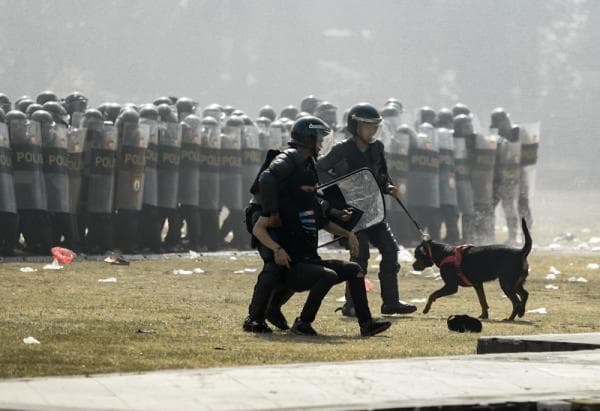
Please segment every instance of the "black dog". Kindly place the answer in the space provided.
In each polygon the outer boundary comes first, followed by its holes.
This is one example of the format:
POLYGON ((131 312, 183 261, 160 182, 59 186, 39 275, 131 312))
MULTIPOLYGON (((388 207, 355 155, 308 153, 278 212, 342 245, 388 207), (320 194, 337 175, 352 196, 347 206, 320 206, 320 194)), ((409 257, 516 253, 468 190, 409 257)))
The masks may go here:
POLYGON ((434 264, 439 267, 444 286, 431 294, 422 313, 428 313, 433 302, 441 297, 455 294, 460 286, 471 286, 475 288, 482 310, 480 318, 488 319, 488 307, 483 287, 483 282, 499 279, 501 288, 512 303, 513 309, 507 321, 513 321, 516 316, 522 317, 525 312, 525 308, 528 297, 528 293, 523 287, 528 274, 528 265, 527 258, 532 246, 532 240, 524 219, 522 219, 522 228, 525 239, 522 249, 513 248, 502 245, 474 246, 460 246, 456 247, 428 240, 423 241, 415 250, 416 261, 412 264, 414 269, 420 271, 434 264))

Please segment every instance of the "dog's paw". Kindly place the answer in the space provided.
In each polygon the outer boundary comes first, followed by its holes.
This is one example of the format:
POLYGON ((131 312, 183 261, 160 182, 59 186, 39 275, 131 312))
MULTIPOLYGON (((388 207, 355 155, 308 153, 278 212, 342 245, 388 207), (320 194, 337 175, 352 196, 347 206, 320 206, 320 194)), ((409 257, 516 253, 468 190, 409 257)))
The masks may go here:
POLYGON ((477 318, 481 319, 485 319, 485 320, 489 319, 489 315, 487 313, 483 313, 477 318))
POLYGON ((430 307, 425 307, 422 312, 423 314, 427 314, 430 310, 430 307))
POLYGON ((521 305, 518 310, 517 314, 519 318, 522 318, 524 316, 525 312, 525 306, 523 305, 521 305))

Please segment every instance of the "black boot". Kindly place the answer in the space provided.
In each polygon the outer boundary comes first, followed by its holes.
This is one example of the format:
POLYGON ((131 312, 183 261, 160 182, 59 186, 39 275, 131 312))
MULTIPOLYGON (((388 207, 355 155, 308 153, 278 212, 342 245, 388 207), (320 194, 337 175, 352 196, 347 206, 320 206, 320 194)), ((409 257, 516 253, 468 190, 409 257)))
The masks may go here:
POLYGON ((360 332, 363 337, 373 336, 382 332, 388 329, 391 325, 391 321, 386 321, 379 319, 369 319, 369 320, 360 324, 360 332))

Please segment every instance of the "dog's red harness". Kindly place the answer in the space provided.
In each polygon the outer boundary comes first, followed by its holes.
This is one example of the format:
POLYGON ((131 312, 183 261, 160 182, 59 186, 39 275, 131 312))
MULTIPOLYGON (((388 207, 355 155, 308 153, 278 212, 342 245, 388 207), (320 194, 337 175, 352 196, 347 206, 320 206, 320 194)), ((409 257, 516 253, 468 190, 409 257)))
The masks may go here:
POLYGON ((462 252, 474 246, 468 244, 456 246, 454 250, 454 254, 446 257, 440 262, 439 267, 441 267, 446 264, 451 264, 455 267, 457 276, 461 285, 464 286, 472 286, 472 284, 466 276, 463 271, 462 266, 462 252))

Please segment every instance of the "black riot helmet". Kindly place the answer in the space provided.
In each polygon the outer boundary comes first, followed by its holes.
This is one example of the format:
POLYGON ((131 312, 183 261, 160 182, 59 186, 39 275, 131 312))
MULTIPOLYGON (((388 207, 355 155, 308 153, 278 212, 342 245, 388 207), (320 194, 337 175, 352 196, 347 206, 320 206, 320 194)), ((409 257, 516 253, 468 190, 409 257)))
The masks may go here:
POLYGON ((471 115, 471 110, 464 104, 459 102, 454 105, 452 109, 452 112, 455 117, 461 114, 463 114, 469 116, 471 115))
POLYGON ((140 118, 143 118, 151 120, 158 120, 159 116, 159 114, 157 108, 152 104, 145 104, 140 107, 139 114, 140 118))
POLYGON ((454 135, 464 137, 473 134, 473 127, 471 117, 468 115, 462 114, 458 114, 460 115, 455 116, 453 122, 454 135))
POLYGON ((272 122, 276 120, 277 116, 275 111, 271 106, 267 105, 265 105, 259 110, 258 117, 264 117, 269 118, 272 122))
POLYGON ((105 112, 104 112, 106 119, 114 124, 115 124, 116 121, 121 111, 121 105, 117 103, 107 103, 105 108, 105 112))
POLYGON ((184 119, 188 115, 195 113, 197 104, 191 99, 186 97, 180 97, 175 104, 180 121, 184 119))
POLYGON ((131 108, 125 108, 120 114, 116 121, 117 129, 121 136, 123 132, 123 124, 130 123, 137 124, 139 120, 139 115, 137 111, 131 108))
POLYGON ((305 116, 294 122, 291 131, 291 139, 288 144, 290 146, 295 148, 300 147, 306 148, 312 150, 313 154, 317 155, 320 148, 323 144, 325 138, 331 134, 331 129, 324 121, 314 116, 305 116))
POLYGON ((359 128, 360 123, 365 124, 380 125, 383 120, 376 108, 369 103, 363 103, 365 102, 353 105, 348 112, 347 123, 347 131, 354 136, 358 136, 359 128))
POLYGON ((491 122, 490 127, 498 129, 503 131, 511 127, 510 117, 508 113, 501 107, 496 107, 491 113, 491 122))
POLYGON ((5 113, 8 113, 11 109, 11 103, 10 99, 6 94, 2 93, 0 93, 0 108, 2 108, 5 113))
POLYGON ((68 126, 69 122, 69 116, 63 105, 56 101, 48 101, 43 104, 43 109, 51 113, 56 123, 66 125, 68 126))
POLYGON ((337 107, 330 102, 324 101, 319 104, 316 109, 314 115, 322 119, 327 124, 332 128, 335 128, 337 125, 337 107))
POLYGON ((399 112, 401 115, 404 111, 404 107, 403 104, 397 99, 392 97, 385 102, 385 106, 394 106, 399 112))
POLYGON ((84 127, 90 127, 91 124, 95 124, 97 126, 103 124, 104 118, 103 114, 100 111, 96 109, 87 109, 84 114, 83 121, 84 127))
POLYGON ((39 104, 35 103, 33 104, 32 104, 27 107, 26 114, 30 119, 31 117, 31 116, 35 111, 42 110, 43 108, 43 106, 39 104))
POLYGON ((453 114, 451 110, 445 107, 439 110, 437 114, 437 121, 436 126, 441 128, 452 129, 453 127, 453 114))
POLYGON ((0 106, 0 123, 5 123, 5 115, 4 111, 0 106))
POLYGON ((75 91, 65 97, 63 104, 68 113, 72 115, 75 112, 79 112, 83 113, 87 110, 88 99, 81 92, 75 91))
POLYGON ((317 97, 313 95, 309 95, 303 99, 302 100, 300 104, 300 111, 305 112, 310 114, 314 114, 317 107, 321 101, 317 97))
POLYGON ((157 108, 160 118, 160 120, 165 122, 174 123, 178 122, 177 116, 176 115, 168 104, 160 104, 157 108))
POLYGON ((199 130, 202 124, 202 120, 198 115, 194 114, 189 114, 183 121, 193 130, 199 130))
POLYGON ((295 119, 299 111, 296 107, 292 105, 289 105, 282 109, 279 118, 287 118, 291 120, 295 119))
POLYGON ((10 110, 7 114, 6 112, 5 119, 6 123, 10 125, 10 122, 14 120, 27 120, 26 114, 18 110, 10 110))
POLYGON ((41 124, 51 124, 55 121, 53 115, 49 112, 45 110, 37 110, 32 114, 31 119, 40 123, 41 124))
POLYGON ((223 107, 222 110, 225 114, 227 116, 231 116, 236 111, 235 107, 234 107, 230 105, 227 105, 223 107))
POLYGON ((203 117, 211 117, 220 122, 223 116, 223 110, 222 106, 216 103, 213 103, 204 108, 203 113, 203 117))
POLYGON ((53 92, 48 90, 47 90, 38 94, 36 98, 36 103, 42 105, 50 101, 54 102, 58 102, 59 100, 58 96, 53 92))
POLYGON ((164 104, 171 105, 173 104, 171 99, 170 98, 166 96, 156 98, 153 102, 153 104, 158 107, 159 105, 164 104))
POLYGON ((27 109, 30 105, 34 104, 34 101, 30 98, 25 97, 20 99, 15 102, 15 109, 16 109, 24 113, 26 113, 27 109))
POLYGON ((432 108, 427 106, 424 106, 419 109, 418 116, 418 125, 425 123, 434 124, 436 123, 436 112, 432 108))

